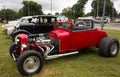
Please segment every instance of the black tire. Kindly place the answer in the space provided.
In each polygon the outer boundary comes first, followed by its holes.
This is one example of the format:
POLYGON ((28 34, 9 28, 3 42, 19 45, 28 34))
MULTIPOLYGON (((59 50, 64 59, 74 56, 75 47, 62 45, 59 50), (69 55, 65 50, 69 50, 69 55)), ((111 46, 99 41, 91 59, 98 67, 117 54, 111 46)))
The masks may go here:
POLYGON ((13 57, 12 55, 13 53, 16 59, 18 58, 20 54, 18 50, 19 50, 16 44, 13 43, 10 47, 9 49, 9 53, 11 57, 13 57))
POLYGON ((40 72, 43 66, 43 64, 44 60, 42 55, 38 52, 34 50, 31 50, 27 51, 20 56, 17 62, 17 67, 19 72, 24 76, 30 76, 39 72, 40 72), (32 64, 33 64, 33 65, 32 66, 32 64), (28 67, 28 65, 29 65, 29 66, 28 67))
POLYGON ((14 43, 10 46, 9 51, 9 53, 12 57, 12 54, 15 50, 16 45, 14 43))
POLYGON ((99 54, 105 57, 114 57, 118 54, 119 50, 119 42, 116 38, 112 38, 107 37, 103 38, 100 42, 99 47, 99 54))

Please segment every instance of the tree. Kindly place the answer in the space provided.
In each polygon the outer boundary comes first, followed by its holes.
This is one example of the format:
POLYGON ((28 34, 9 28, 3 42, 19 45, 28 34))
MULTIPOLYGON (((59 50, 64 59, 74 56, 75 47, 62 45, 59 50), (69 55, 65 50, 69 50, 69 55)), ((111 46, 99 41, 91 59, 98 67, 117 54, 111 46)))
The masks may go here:
POLYGON ((85 14, 86 18, 88 16, 92 16, 92 13, 91 12, 87 12, 89 13, 85 14))
MULTIPOLYGON (((93 0, 92 5, 92 14, 95 18, 97 16, 101 17, 103 13, 103 8, 104 0, 93 0)), ((113 2, 111 0, 107 0, 106 3, 106 7, 105 16, 108 16, 113 17, 117 15, 117 12, 113 5, 113 2)))
POLYGON ((58 13, 60 12, 56 12, 55 14, 56 16, 61 14, 58 13))
POLYGON ((116 16, 119 18, 120 18, 120 13, 116 16))
POLYGON ((53 15, 50 13, 46 14, 49 15, 53 15))
POLYGON ((21 16, 22 15, 24 16, 31 15, 42 15, 43 14, 42 7, 41 5, 36 2, 30 1, 23 1, 22 3, 23 5, 23 9, 22 7, 19 11, 21 16))
POLYGON ((65 8, 62 10, 62 14, 69 18, 77 18, 83 16, 84 16, 84 7, 86 3, 88 0, 78 0, 77 3, 72 6, 72 8, 70 7, 65 8))
POLYGON ((72 6, 74 7, 72 7, 75 18, 79 17, 84 16, 84 7, 86 3, 88 0, 78 0, 76 4, 74 5, 72 6))
POLYGON ((5 19, 10 20, 16 19, 17 17, 17 12, 13 11, 15 10, 7 9, 2 9, 0 12, 0 16, 5 19))
POLYGON ((74 16, 72 8, 68 7, 66 9, 65 7, 62 11, 62 15, 63 15, 69 18, 69 19, 74 18, 74 16))

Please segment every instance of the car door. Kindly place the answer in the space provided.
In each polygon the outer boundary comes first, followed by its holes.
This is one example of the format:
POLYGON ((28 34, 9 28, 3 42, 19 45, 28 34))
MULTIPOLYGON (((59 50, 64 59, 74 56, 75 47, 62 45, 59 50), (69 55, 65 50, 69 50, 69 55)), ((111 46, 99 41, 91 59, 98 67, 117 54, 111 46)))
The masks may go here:
POLYGON ((48 21, 48 18, 40 18, 39 23, 40 21, 40 23, 36 25, 35 32, 38 33, 47 33, 53 30, 54 28, 52 24, 50 22, 50 17, 48 21))
POLYGON ((89 46, 93 46, 97 44, 97 41, 96 41, 98 37, 96 33, 98 31, 94 30, 83 30, 85 31, 81 31, 71 32, 71 37, 70 35, 71 39, 70 49, 75 50, 86 48, 91 47, 89 46))
POLYGON ((45 23, 39 23, 41 24, 36 24, 35 28, 35 32, 36 34, 41 33, 47 33, 49 29, 49 24, 45 23))

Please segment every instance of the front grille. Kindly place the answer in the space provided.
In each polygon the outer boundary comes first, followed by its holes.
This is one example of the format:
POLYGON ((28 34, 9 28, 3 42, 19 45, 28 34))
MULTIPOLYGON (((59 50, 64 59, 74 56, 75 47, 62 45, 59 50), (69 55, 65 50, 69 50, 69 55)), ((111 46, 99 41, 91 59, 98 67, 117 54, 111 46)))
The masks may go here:
POLYGON ((50 37, 51 41, 51 44, 54 45, 55 49, 54 47, 54 50, 58 50, 59 52, 60 46, 60 41, 57 39, 50 37))

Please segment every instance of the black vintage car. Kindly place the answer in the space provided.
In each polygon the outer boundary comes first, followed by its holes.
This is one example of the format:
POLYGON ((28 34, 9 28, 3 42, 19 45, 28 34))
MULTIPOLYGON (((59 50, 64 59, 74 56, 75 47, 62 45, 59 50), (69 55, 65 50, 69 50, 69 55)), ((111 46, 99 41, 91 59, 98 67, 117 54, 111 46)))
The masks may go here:
POLYGON ((53 30, 54 29, 53 22, 54 24, 57 20, 58 19, 54 16, 50 15, 37 15, 33 16, 33 17, 30 23, 27 23, 21 24, 17 27, 16 28, 15 30, 11 35, 14 42, 15 40, 18 36, 20 34, 27 34, 25 35, 34 34, 47 33, 53 30))

